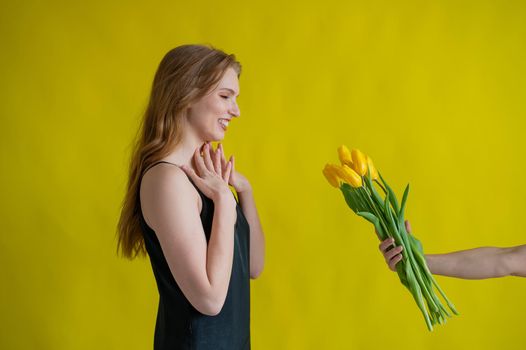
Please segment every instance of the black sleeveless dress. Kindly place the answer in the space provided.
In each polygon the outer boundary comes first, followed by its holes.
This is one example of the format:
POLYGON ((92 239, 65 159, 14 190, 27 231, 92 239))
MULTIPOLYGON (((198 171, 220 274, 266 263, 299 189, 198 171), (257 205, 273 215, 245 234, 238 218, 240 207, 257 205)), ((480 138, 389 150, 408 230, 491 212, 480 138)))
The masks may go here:
MULTIPOLYGON (((231 277, 225 302, 219 314, 212 316, 202 314, 193 307, 183 294, 172 275, 156 235, 152 228, 146 223, 140 209, 140 221, 146 249, 148 253, 160 296, 154 336, 154 350, 163 350, 190 349, 194 350, 211 349, 245 350, 250 348, 250 288, 249 265, 249 226, 238 202, 236 206, 237 216, 235 226, 233 262, 231 277)), ((200 215, 207 242, 210 238, 214 209, 214 202, 204 195, 191 180, 202 199, 202 210, 200 215)), ((153 164, 150 168, 159 163, 175 164, 162 161, 153 164)))

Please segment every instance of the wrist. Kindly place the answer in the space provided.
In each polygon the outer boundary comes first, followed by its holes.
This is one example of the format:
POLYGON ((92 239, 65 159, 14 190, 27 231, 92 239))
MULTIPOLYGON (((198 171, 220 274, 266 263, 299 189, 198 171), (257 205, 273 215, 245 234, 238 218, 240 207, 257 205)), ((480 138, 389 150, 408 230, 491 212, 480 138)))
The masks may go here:
POLYGON ((229 226, 235 224, 237 217, 236 202, 234 196, 231 191, 229 195, 219 196, 214 202, 214 216, 218 215, 222 224, 229 226))
POLYGON ((238 194, 252 193, 252 188, 250 184, 250 183, 247 182, 241 186, 235 187, 234 188, 238 194))
POLYGON ((233 193, 229 190, 231 189, 227 189, 217 194, 213 200, 214 204, 217 208, 218 206, 225 207, 226 207, 234 205, 235 208, 235 199, 233 193))

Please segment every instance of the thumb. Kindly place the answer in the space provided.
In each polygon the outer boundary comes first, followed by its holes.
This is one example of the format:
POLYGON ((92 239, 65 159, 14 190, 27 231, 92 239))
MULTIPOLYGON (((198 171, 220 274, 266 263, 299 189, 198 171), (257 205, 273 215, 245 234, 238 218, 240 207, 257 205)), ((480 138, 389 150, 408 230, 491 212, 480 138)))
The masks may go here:
POLYGON ((405 220, 405 224, 406 230, 408 234, 411 234, 412 232, 411 226, 409 220, 405 220))
POLYGON ((234 155, 231 155, 230 159, 231 163, 231 168, 228 180, 228 181, 230 185, 233 181, 233 178, 235 170, 235 160, 234 155))

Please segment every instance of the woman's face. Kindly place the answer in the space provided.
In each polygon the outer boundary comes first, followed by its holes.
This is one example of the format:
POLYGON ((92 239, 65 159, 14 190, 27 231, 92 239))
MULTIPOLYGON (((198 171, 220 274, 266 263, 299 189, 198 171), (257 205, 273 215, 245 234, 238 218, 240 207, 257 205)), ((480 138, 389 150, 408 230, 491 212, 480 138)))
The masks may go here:
POLYGON ((233 68, 228 68, 223 76, 215 88, 200 100, 191 106, 188 111, 188 123, 190 128, 202 141, 218 141, 223 139, 229 123, 233 117, 238 117, 240 113, 236 100, 239 94, 239 83, 237 75, 233 68))

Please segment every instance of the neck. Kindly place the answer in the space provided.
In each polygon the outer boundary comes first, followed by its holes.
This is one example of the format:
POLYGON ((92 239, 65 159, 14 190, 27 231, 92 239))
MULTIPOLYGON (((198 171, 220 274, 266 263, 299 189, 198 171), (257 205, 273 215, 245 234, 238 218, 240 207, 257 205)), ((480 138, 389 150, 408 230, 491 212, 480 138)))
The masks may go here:
POLYGON ((163 159, 169 162, 179 165, 186 165, 193 168, 193 159, 194 153, 196 149, 201 147, 206 142, 198 137, 192 133, 184 132, 183 137, 181 141, 173 151, 167 156, 163 159))

